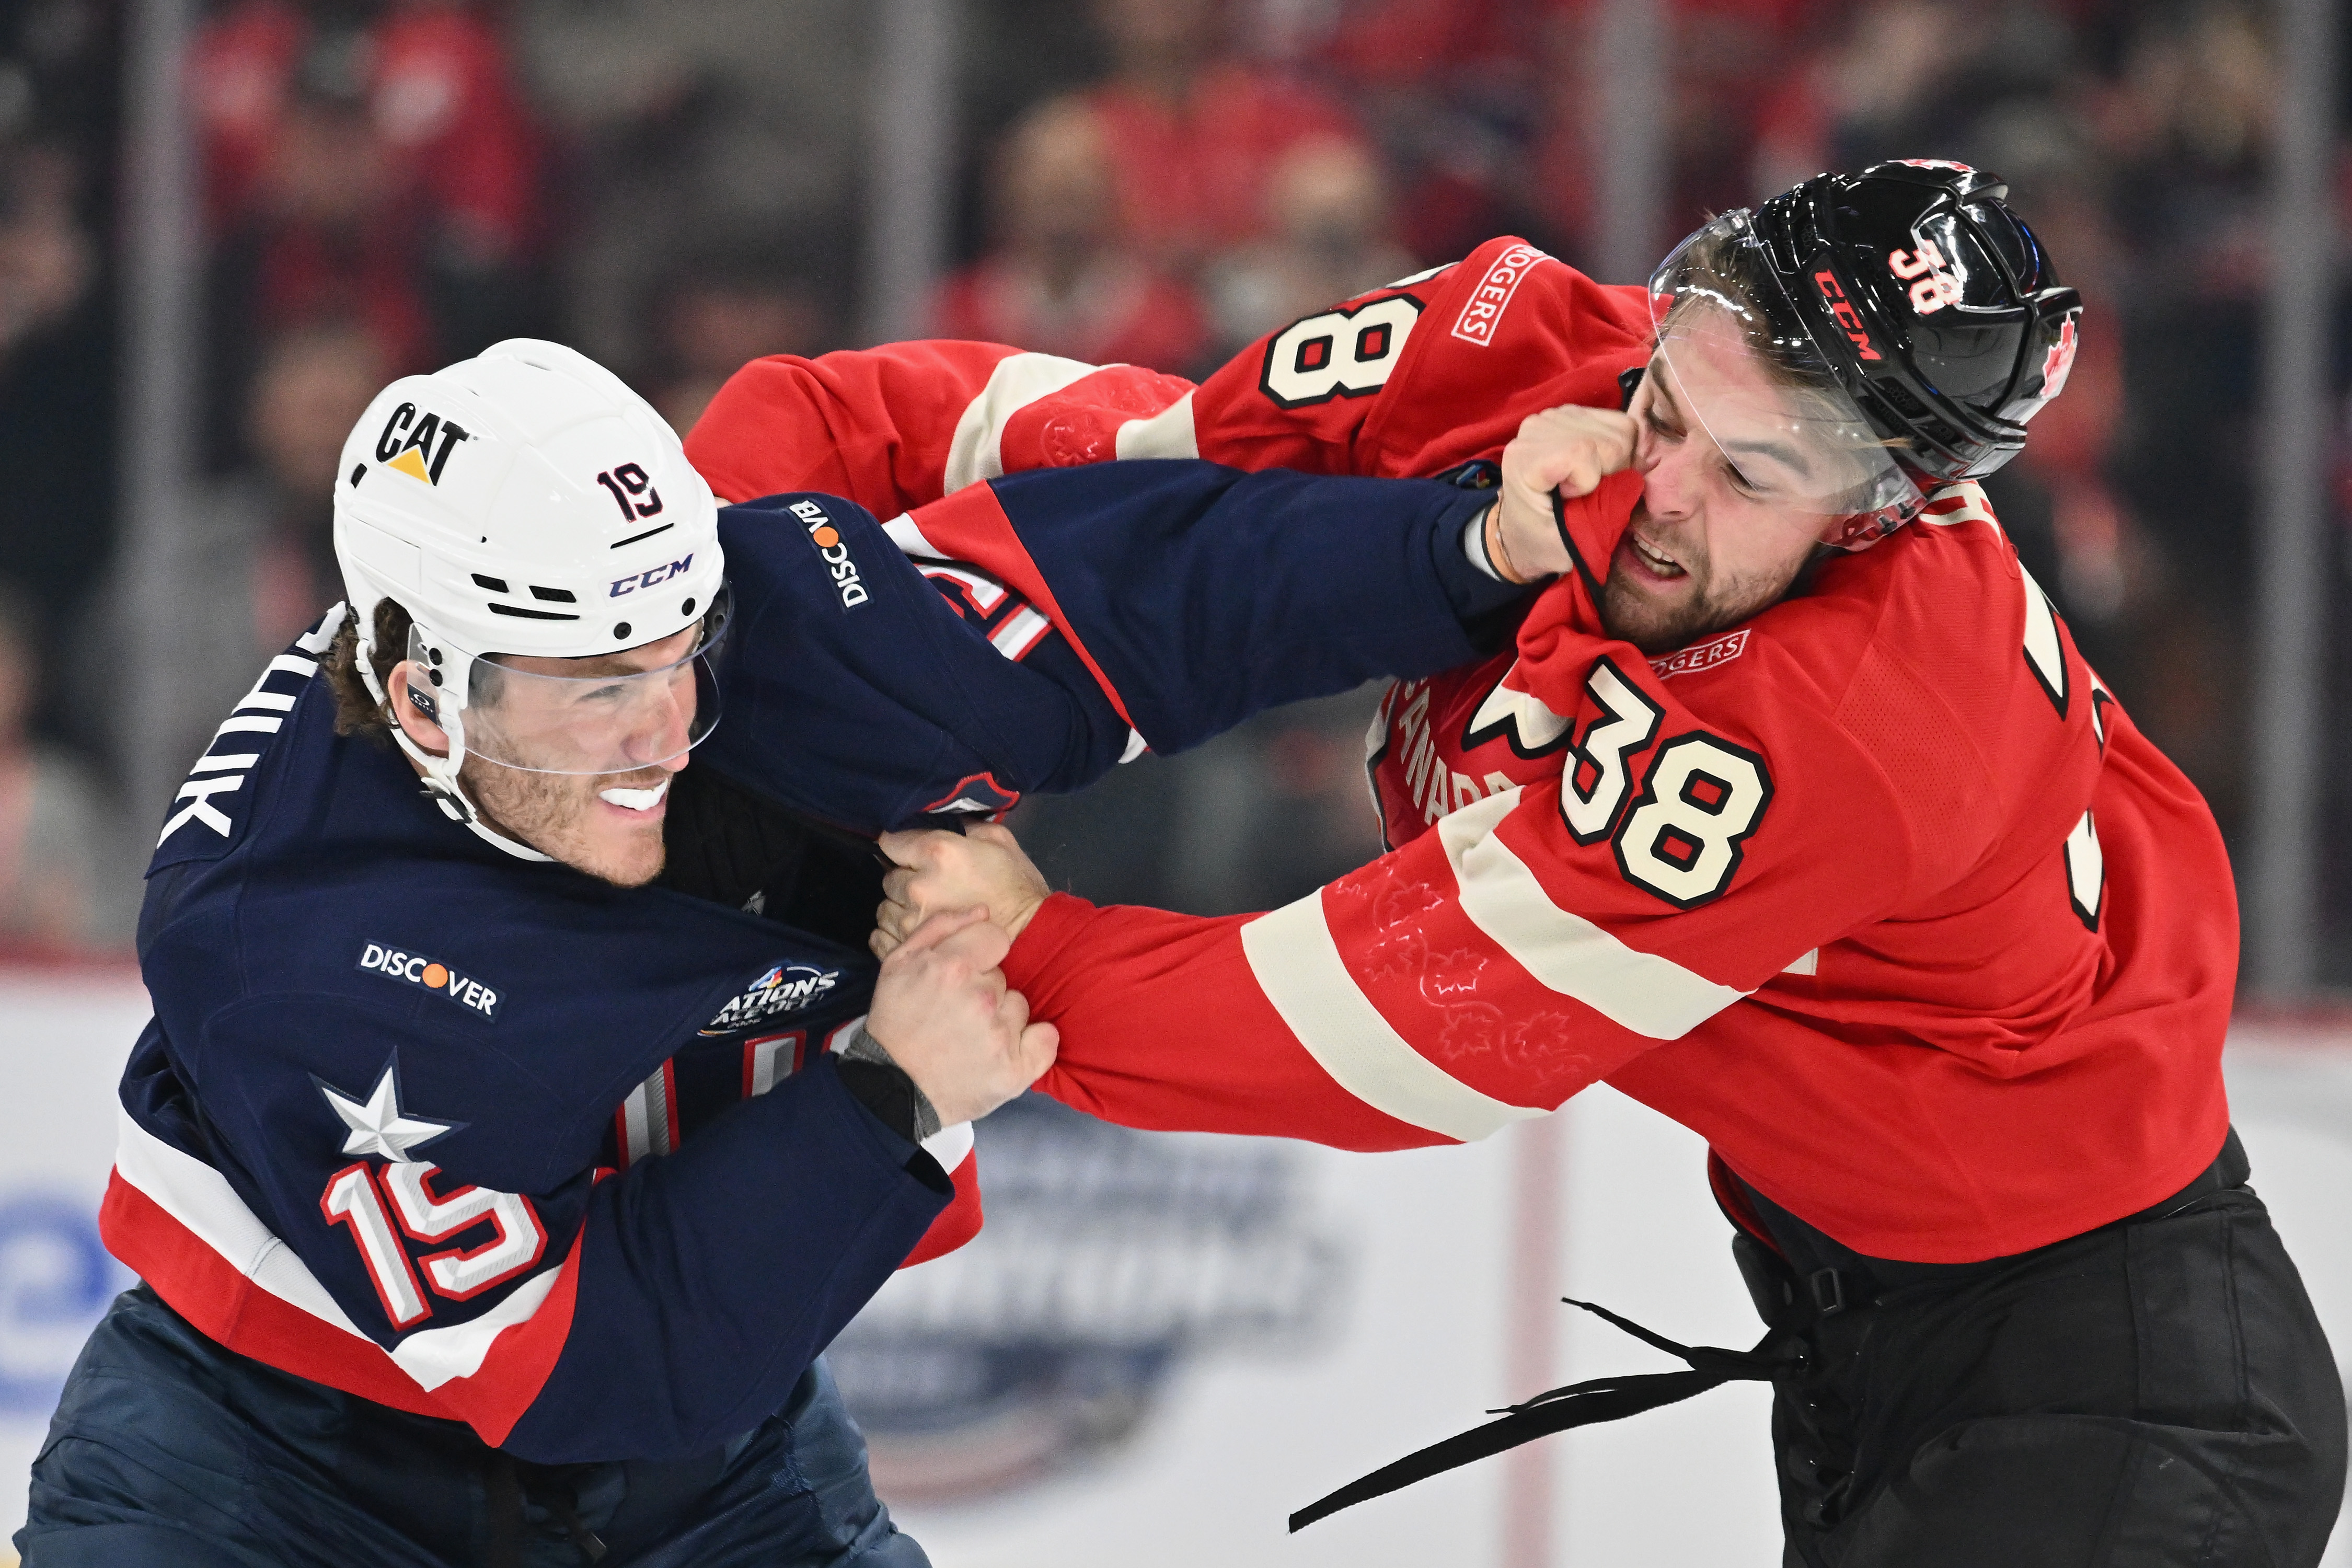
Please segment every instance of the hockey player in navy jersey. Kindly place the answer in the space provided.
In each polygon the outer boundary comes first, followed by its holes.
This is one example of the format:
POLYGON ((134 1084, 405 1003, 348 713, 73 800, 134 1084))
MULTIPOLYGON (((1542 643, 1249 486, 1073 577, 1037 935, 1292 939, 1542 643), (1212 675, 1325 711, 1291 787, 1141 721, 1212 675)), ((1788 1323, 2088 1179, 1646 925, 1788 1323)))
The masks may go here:
POLYGON ((1005 941, 982 922, 946 921, 878 966, 861 950, 879 873, 854 833, 1002 807, 1022 789, 1083 784, 1140 744, 1186 745, 1269 703, 1460 663, 1518 593, 1470 566, 1487 498, 1453 488, 1148 464, 1005 479, 887 525, 833 497, 788 495, 720 511, 666 426, 611 374, 557 345, 518 342, 382 393, 347 444, 336 493, 337 546, 350 598, 264 670, 177 791, 151 866, 139 949, 157 1014, 131 1053, 103 1235, 142 1279, 98 1327, 65 1389, 16 1543, 28 1565, 920 1563, 920 1550, 894 1530, 817 1353, 910 1252, 955 1240, 953 1183, 975 1120, 1038 1077, 1055 1047, 995 968, 1005 941), (977 527, 1022 542, 1019 586, 960 583, 943 551, 977 527))

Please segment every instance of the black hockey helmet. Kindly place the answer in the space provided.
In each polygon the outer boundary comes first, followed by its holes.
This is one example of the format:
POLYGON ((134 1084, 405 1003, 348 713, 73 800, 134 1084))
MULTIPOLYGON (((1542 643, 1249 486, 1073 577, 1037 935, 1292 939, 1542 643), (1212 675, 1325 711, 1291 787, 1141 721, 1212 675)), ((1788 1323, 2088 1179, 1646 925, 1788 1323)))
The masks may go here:
MULTIPOLYGON (((2009 209, 2000 178, 1953 162, 1912 160, 1877 163, 1857 174, 1819 174, 1749 212, 1726 213, 1690 237, 1661 265, 1650 286, 1663 350, 1676 339, 1680 303, 1698 300, 1717 304, 1800 394, 1805 435, 1843 452, 1838 488, 1811 500, 1849 516, 1823 537, 1851 546, 1870 542, 1916 512, 1923 487, 1990 474, 2024 447, 2026 420, 2062 388, 2074 354, 2082 300, 2063 284, 2032 231, 2009 209)), ((1668 353, 1699 417, 1729 453, 1724 423, 1753 437, 1758 411, 1709 386, 1702 353, 1668 353)), ((1792 428, 1784 408, 1774 422, 1792 428)))

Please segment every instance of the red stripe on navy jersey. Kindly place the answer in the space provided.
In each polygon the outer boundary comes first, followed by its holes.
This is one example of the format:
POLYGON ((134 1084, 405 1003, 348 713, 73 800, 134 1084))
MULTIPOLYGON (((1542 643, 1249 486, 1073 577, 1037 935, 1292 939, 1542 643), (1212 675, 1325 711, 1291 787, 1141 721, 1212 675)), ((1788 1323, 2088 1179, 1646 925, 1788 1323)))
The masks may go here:
POLYGON ((530 1318, 499 1331, 476 1373, 425 1391, 373 1342, 322 1320, 272 1292, 240 1270, 151 1196, 113 1173, 100 1215, 101 1237, 110 1252, 148 1283, 172 1308, 223 1347, 305 1379, 413 1414, 465 1421, 492 1446, 503 1441, 547 1381, 570 1331, 577 1289, 579 1253, 576 1246, 530 1318))
POLYGON ((1123 721, 1133 723, 1120 695, 1064 615, 1056 598, 991 487, 972 485, 913 514, 912 521, 927 539, 951 558, 977 564, 1014 589, 1047 616, 1099 685, 1123 721))
POLYGON ((948 1208, 940 1214, 901 1267, 912 1267, 937 1258, 968 1243, 980 1232, 983 1220, 982 1199, 977 1171, 976 1154, 969 1154, 949 1173, 955 1194, 948 1208))
POLYGON ((409 1379, 373 1342, 331 1325, 261 1288, 150 1197, 113 1173, 100 1213, 100 1236, 111 1254, 142 1279, 174 1310, 218 1344, 289 1373, 413 1414, 451 1420, 455 1414, 409 1379))

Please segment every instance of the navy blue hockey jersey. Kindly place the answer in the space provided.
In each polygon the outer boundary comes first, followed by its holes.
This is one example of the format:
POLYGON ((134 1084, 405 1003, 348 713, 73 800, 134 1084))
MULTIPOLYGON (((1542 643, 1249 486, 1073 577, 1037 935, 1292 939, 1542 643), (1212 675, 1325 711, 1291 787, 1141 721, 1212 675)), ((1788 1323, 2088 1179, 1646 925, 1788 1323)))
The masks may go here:
MULTIPOLYGON (((141 957, 156 1011, 125 1072, 121 1146, 101 1222, 109 1247, 177 1310, 229 1349, 390 1406, 467 1422, 487 1440, 542 1462, 679 1456, 704 1449, 759 1422, 942 1213, 969 1130, 950 1130, 921 1154, 849 1095, 824 1048, 866 1010, 875 967, 863 952, 670 888, 616 889, 557 864, 515 860, 441 816, 389 746, 333 733, 333 698, 318 674, 341 607, 265 670, 180 787, 151 867, 141 957)), ((1072 787, 1116 763, 1139 730, 1157 745, 1186 745, 1271 702, 1457 663, 1472 651, 1460 617, 1491 612, 1506 593, 1465 570, 1454 542, 1483 499, 1432 485, 1241 475, 1196 463, 1023 476, 989 502, 1036 566, 1020 597, 1049 625, 1007 634, 1006 603, 926 575, 870 515, 829 496, 778 497, 721 514, 738 612, 719 668, 725 708, 718 735, 692 760, 782 802, 867 828, 995 805, 1019 789, 1072 787)))
POLYGON ((1435 673, 1434 654, 1474 646, 1464 627, 1521 602, 1527 592, 1481 575, 1458 547, 1463 527, 1495 498, 1432 482, 1257 473, 1170 459, 1040 471, 997 479, 881 524, 855 504, 823 496, 772 497, 720 514, 742 632, 723 674, 725 717, 697 756, 790 807, 869 834, 951 814, 999 814, 1025 792, 1073 792, 1142 750, 1180 752, 1276 704, 1347 690, 1378 671, 1435 673), (792 532, 825 571, 751 572, 746 550, 777 531, 792 532))

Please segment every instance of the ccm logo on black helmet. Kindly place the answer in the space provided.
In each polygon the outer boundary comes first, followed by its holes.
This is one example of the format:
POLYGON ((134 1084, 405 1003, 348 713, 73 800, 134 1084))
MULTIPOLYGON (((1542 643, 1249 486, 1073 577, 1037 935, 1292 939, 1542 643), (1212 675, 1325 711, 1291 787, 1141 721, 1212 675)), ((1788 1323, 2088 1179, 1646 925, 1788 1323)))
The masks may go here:
POLYGON ((811 500, 793 501, 789 510, 804 523, 811 540, 829 567, 845 611, 866 604, 869 595, 862 582, 858 569, 840 532, 824 510, 811 500))
POLYGON ((1876 362, 1881 356, 1870 342, 1859 314, 1831 271, 1824 268, 1814 272, 1812 279, 1836 322, 1855 346, 1859 359, 1876 362))

